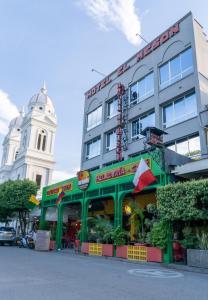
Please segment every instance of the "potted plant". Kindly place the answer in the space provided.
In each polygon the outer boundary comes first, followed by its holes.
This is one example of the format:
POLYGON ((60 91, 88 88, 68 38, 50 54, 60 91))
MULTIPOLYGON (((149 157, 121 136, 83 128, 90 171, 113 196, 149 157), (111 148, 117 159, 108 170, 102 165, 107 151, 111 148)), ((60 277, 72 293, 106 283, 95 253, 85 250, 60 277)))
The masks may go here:
MULTIPOLYGON (((91 251, 91 247, 95 249, 96 245, 90 245, 93 244, 97 244, 97 247, 101 248, 101 255, 106 256, 113 256, 113 247, 112 242, 107 233, 111 231, 113 226, 112 225, 111 221, 105 217, 102 217, 98 215, 99 216, 88 218, 88 227, 87 238, 88 244, 84 243, 82 247, 82 252, 84 253, 88 252, 90 255, 91 251)), ((93 249, 93 254, 95 254, 93 249)))
POLYGON ((166 223, 161 221, 160 222, 156 222, 154 223, 150 233, 150 239, 151 245, 154 247, 147 247, 147 261, 152 262, 162 262, 163 258, 163 252, 165 251, 168 241, 168 227, 166 223))
POLYGON ((208 268, 208 232, 204 230, 202 230, 196 233, 193 232, 191 228, 185 228, 185 230, 183 230, 184 236, 184 238, 181 242, 187 250, 187 264, 190 266, 208 268))
POLYGON ((112 228, 104 237, 104 239, 110 240, 113 244, 111 250, 114 247, 116 253, 115 253, 117 257, 126 258, 127 258, 127 245, 125 245, 127 241, 129 235, 125 230, 120 227, 122 226, 117 226, 116 228, 112 228))

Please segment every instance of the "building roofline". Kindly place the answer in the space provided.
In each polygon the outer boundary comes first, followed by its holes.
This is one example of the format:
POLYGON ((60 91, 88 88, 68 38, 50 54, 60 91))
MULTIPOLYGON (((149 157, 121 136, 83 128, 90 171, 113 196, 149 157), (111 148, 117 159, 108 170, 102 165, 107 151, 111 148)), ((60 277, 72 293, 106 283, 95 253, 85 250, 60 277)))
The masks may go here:
MULTIPOLYGON (((175 24, 181 22, 189 16, 193 16, 192 12, 190 11, 181 18, 175 22, 165 30, 150 41, 146 46, 142 48, 129 58, 116 68, 110 73, 101 80, 99 81, 85 92, 85 95, 93 88, 98 85, 104 80, 114 74, 117 70, 119 68, 125 64, 126 64, 132 60, 132 59, 136 57, 139 52, 144 50, 147 46, 148 45, 152 43, 152 42, 158 38, 169 29, 175 24)), ((200 24, 195 18, 194 20, 203 28, 200 24)))

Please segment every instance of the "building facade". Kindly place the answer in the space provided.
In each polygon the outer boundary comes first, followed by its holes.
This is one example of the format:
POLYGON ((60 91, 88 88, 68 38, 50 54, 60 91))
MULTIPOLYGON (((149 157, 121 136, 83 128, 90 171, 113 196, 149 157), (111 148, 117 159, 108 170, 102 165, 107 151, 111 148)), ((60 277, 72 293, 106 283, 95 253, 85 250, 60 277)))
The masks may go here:
POLYGON ((118 160, 119 129, 122 129, 122 159, 126 160, 139 154, 144 150, 144 136, 140 134, 146 126, 154 126, 169 133, 163 137, 166 147, 183 155, 187 155, 191 157, 200 156, 204 158, 208 157, 208 43, 202 27, 193 17, 191 11, 160 35, 86 93, 85 97, 81 165, 81 169, 92 170, 113 164, 118 160), (124 90, 122 96, 122 108, 119 103, 118 88, 120 83, 124 90))
POLYGON ((44 84, 39 93, 34 95, 30 100, 27 108, 27 112, 22 111, 19 116, 12 120, 9 125, 9 132, 5 137, 3 143, 3 152, 0 173, 0 183, 10 179, 13 180, 26 178, 36 182, 39 189, 38 195, 40 196, 43 187, 51 183, 54 161, 54 146, 57 123, 56 115, 52 101, 47 94, 47 90, 44 84))

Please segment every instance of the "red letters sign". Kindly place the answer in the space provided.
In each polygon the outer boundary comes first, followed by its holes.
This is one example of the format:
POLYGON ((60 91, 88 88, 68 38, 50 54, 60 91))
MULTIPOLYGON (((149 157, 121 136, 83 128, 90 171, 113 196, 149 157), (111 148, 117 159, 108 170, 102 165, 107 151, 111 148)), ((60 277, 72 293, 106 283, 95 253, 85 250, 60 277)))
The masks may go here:
POLYGON ((149 44, 144 48, 137 54, 137 61, 141 61, 142 59, 153 51, 168 40, 177 33, 179 32, 179 23, 177 23, 168 30, 162 34, 159 38, 155 39, 154 41, 149 44))
POLYGON ((61 189, 63 192, 67 191, 71 191, 72 189, 72 184, 70 181, 68 184, 61 186, 56 187, 47 191, 46 195, 47 193, 47 197, 48 196, 54 195, 59 193, 61 189))
MULTIPOLYGON (((110 180, 121 177, 131 175, 135 173, 139 164, 139 162, 135 162, 135 163, 128 164, 102 173, 97 174, 96 179, 96 183, 100 183, 104 181, 110 180)), ((147 158, 145 160, 149 167, 151 168, 151 160, 147 158)))
POLYGON ((105 78, 105 79, 100 82, 95 86, 87 92, 85 94, 86 97, 89 98, 96 94, 99 91, 111 82, 111 79, 108 77, 105 78))
MULTIPOLYGON (((136 54, 137 63, 138 62, 142 60, 142 59, 148 55, 153 51, 163 44, 172 37, 180 31, 179 24, 180 23, 177 23, 165 32, 159 37, 157 38, 136 54)), ((113 80, 108 77, 105 78, 105 79, 100 82, 95 86, 87 92, 85 94, 86 98, 89 98, 96 94, 99 91, 109 84, 109 83, 113 80)), ((131 66, 126 63, 125 63, 117 69, 117 77, 121 76, 123 73, 127 71, 130 67, 131 66)))

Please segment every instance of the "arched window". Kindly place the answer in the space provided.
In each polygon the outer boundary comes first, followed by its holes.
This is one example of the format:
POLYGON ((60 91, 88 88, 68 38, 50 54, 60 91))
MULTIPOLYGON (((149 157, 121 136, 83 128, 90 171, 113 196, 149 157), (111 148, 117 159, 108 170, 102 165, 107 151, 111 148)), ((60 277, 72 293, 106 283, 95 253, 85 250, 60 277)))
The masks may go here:
POLYGON ((46 145, 46 135, 43 136, 42 150, 43 151, 45 151, 46 145))
POLYGON ((15 154, 15 160, 16 160, 19 153, 19 151, 16 151, 15 154))
POLYGON ((41 141, 42 137, 40 133, 38 136, 37 149, 40 150, 41 145, 41 141))
POLYGON ((41 130, 41 131, 42 132, 38 133, 37 148, 39 150, 45 151, 46 149, 46 139, 47 141, 46 137, 46 133, 45 130, 41 130))

